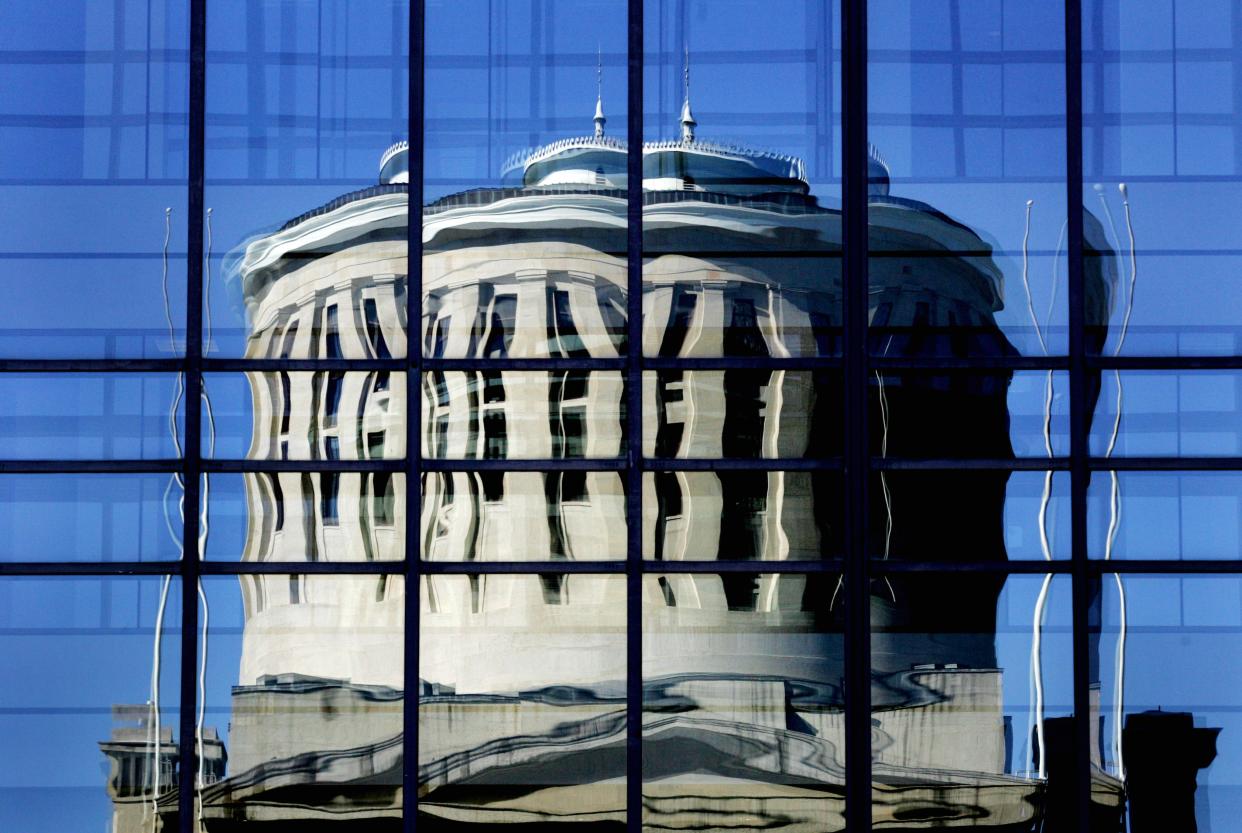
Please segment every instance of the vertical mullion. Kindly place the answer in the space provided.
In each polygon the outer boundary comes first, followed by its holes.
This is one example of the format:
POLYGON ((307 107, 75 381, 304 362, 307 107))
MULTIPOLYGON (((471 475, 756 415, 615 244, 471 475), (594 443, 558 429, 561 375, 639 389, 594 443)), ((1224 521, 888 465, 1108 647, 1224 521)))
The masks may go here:
POLYGON ((626 441, 627 448, 626 491, 627 543, 626 561, 627 649, 626 825, 629 833, 640 833, 642 826, 642 546, 642 374, 640 361, 642 352, 642 228, 643 71, 644 67, 643 0, 628 0, 627 75, 627 264, 626 441))
POLYGON ((417 828, 419 659, 419 644, 421 465, 421 373, 422 351, 421 316, 422 276, 422 223, 421 210, 423 201, 425 8, 425 0, 411 0, 409 11, 408 134, 407 257, 407 379, 405 558, 403 745, 403 830, 412 833, 417 828))
POLYGON ((1082 17, 1081 0, 1067 0, 1065 7, 1065 52, 1067 263, 1070 378, 1070 443, 1073 658, 1074 746, 1077 828, 1083 831, 1090 831, 1091 783, 1090 758, 1091 737, 1090 702, 1090 644, 1088 628, 1092 578, 1087 569, 1087 540, 1088 434, 1089 426, 1087 370, 1085 362, 1085 282, 1083 256, 1082 46, 1082 17))
POLYGON ((870 580, 866 546, 868 469, 867 424, 868 367, 867 354, 868 273, 867 0, 842 0, 842 275, 844 368, 845 558, 846 590, 845 655, 845 739, 847 828, 854 833, 866 833, 871 830, 870 597, 870 580))
POLYGON ((178 804, 178 826, 181 833, 194 831, 196 794, 196 722, 198 611, 198 589, 200 566, 199 538, 201 457, 202 338, 204 226, 206 0, 189 1, 189 70, 186 327, 186 339, 183 363, 185 382, 185 436, 182 469, 184 488, 181 576, 182 606, 180 657, 178 804))

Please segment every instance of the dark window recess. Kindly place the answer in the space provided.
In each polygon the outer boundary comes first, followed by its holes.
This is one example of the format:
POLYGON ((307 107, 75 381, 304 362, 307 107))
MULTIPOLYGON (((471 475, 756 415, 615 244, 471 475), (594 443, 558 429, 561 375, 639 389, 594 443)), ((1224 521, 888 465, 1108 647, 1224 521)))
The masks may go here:
POLYGON ((299 576, 289 576, 289 600, 291 605, 296 605, 301 603, 301 585, 299 576))
POLYGON ((484 436, 483 459, 503 459, 507 457, 507 439, 506 418, 503 410, 495 409, 490 409, 484 412, 483 421, 483 430, 484 436))
POLYGON ((389 390, 390 386, 390 373, 387 371, 378 371, 375 376, 374 389, 376 392, 389 390))
POLYGON ((328 373, 325 396, 325 409, 324 426, 328 428, 335 427, 338 422, 340 405, 342 396, 344 377, 344 372, 333 371, 328 373))
POLYGON ((589 371, 567 371, 563 379, 562 400, 573 400, 585 398, 588 390, 589 371))
POLYGON ((368 458, 373 459, 383 459, 384 455, 385 439, 385 431, 367 432, 367 446, 368 458))
MULTIPOLYGON (((281 394, 281 401, 280 405, 281 413, 280 434, 287 434, 290 426, 292 401, 291 403, 291 380, 288 373, 283 371, 279 374, 281 394)), ((287 458, 287 452, 283 457, 287 458)))
POLYGON ((447 347, 447 340, 450 329, 452 317, 447 316, 437 320, 435 327, 434 343, 431 352, 432 357, 437 358, 443 358, 447 347))
POLYGON ((373 356, 378 359, 391 359, 391 354, 384 338, 378 312, 378 306, 376 300, 371 297, 363 300, 363 307, 366 333, 373 356))
POLYGON ((662 593, 666 606, 672 607, 676 605, 676 598, 669 581, 667 577, 662 576, 658 578, 658 583, 662 593))
POLYGON ((486 404, 504 402, 506 397, 502 373, 499 371, 483 371, 483 402, 486 404))
POLYGON ((574 357, 587 357, 589 353, 578 333, 573 318, 569 292, 548 287, 547 292, 547 335, 550 351, 555 355, 574 357))
POLYGON ((513 337, 516 315, 516 296, 509 294, 497 295, 492 304, 488 330, 482 353, 484 358, 503 358, 508 356, 513 337))
POLYGON ((443 458, 447 456, 448 450, 448 435, 449 417, 445 415, 436 416, 433 440, 433 456, 439 458, 443 458))
POLYGON ((752 611, 756 609, 758 598, 759 575, 749 573, 726 573, 721 575, 726 603, 729 610, 738 611, 752 611))
POLYGON ((325 459, 331 461, 340 460, 339 438, 336 436, 326 436, 324 439, 324 451, 325 459))
POLYGON ((722 502, 719 555, 723 559, 752 560, 761 557, 763 548, 763 527, 767 504, 767 472, 734 471, 719 473, 722 492, 722 502))
POLYGON ((686 291, 676 291, 670 314, 670 318, 662 341, 659 353, 660 357, 676 357, 681 353, 692 321, 697 303, 697 295, 686 291))
POLYGON ((722 436, 722 448, 724 457, 742 457, 753 458, 761 456, 764 431, 764 418, 765 404, 763 400, 764 385, 762 381, 767 379, 767 375, 745 370, 727 370, 724 375, 726 411, 722 436))
POLYGON ((561 605, 567 603, 565 596, 565 576, 561 574, 540 574, 539 576, 545 604, 554 605, 561 605))
POLYGON ((325 358, 332 359, 337 359, 342 357, 337 305, 330 305, 325 308, 325 339, 324 346, 325 358))
POLYGON ((374 522, 377 526, 392 526, 395 522, 395 491, 392 472, 378 472, 373 475, 372 514, 374 522))
POLYGON ((731 320, 724 334, 724 350, 726 355, 737 356, 767 356, 769 353, 766 342, 759 328, 754 300, 743 298, 733 298, 731 320))
POLYGON ((505 492, 504 485, 505 472, 491 471, 478 472, 482 489, 483 499, 488 502, 497 502, 503 500, 505 492))
POLYGON ((280 358, 290 358, 293 353, 293 349, 298 329, 298 322, 292 322, 285 331, 281 347, 280 354, 280 358))
POLYGON ((587 471, 567 471, 561 473, 561 502, 586 502, 589 498, 587 483, 587 471))
POLYGON ((279 473, 267 473, 267 475, 271 489, 275 512, 274 515, 274 528, 277 532, 283 529, 285 517, 284 496, 282 486, 281 488, 279 473))
POLYGON ((322 490, 321 501, 321 512, 324 524, 334 526, 339 523, 338 509, 339 497, 339 473, 330 472, 321 474, 321 486, 322 490))

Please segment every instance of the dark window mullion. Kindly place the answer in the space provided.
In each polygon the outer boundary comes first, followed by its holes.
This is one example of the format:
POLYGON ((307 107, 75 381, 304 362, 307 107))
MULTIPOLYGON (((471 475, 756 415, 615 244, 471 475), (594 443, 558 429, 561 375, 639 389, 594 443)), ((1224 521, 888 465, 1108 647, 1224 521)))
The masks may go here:
POLYGON ((188 177, 185 352, 185 429, 183 469, 184 491, 183 554, 180 569, 182 597, 179 715, 178 825, 181 833, 193 833, 195 825, 196 737, 198 650, 198 587, 200 571, 199 532, 200 489, 202 469, 201 444, 202 378, 205 138, 206 0, 190 0, 189 43, 188 177))

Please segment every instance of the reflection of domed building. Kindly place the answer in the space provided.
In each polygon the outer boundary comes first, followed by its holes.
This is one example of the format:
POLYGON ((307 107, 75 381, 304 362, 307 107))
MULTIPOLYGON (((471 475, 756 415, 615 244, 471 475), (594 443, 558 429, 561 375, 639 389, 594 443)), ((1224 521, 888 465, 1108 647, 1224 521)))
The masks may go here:
MULTIPOLYGON (((486 369, 488 359, 666 357, 828 357, 840 352, 841 212, 818 205, 797 159, 697 140, 687 104, 680 139, 643 146, 643 344, 626 344, 626 145, 605 135, 598 111, 595 135, 552 143, 517 159, 511 185, 450 195, 425 207, 421 346, 427 357, 477 359, 481 369, 429 372, 421 384, 423 455, 444 460, 611 459, 625 454, 625 387, 619 370, 486 369)), ((419 824, 433 830, 515 822, 619 826, 625 819, 625 577, 556 572, 557 561, 623 560, 626 540, 624 485, 617 471, 489 471, 428 473, 422 485, 419 556, 436 562, 550 561, 539 574, 425 575, 420 590, 419 824)), ((654 560, 754 560, 754 573, 645 575, 643 580, 645 818, 649 829, 842 829, 844 782, 841 612, 835 575, 762 574, 762 561, 812 560, 837 554, 842 493, 833 471, 655 471, 643 483, 643 557, 654 560)), ((204 827, 224 831, 236 822, 329 821, 380 828, 398 822, 401 801, 402 583, 373 576, 261 576, 242 579, 246 622, 229 745, 229 776, 204 789, 204 827)), ((919 825, 1021 830, 1037 823, 1039 782, 1009 774, 993 633, 999 579, 961 575, 878 588, 873 599, 877 811, 919 825), (953 817, 918 815, 935 800, 961 811, 953 817)), ((249 244, 238 269, 252 324, 250 358, 383 358, 405 355, 407 150, 399 144, 383 156, 381 185, 344 196, 249 244)), ((875 157, 871 207, 873 349, 887 356, 1011 354, 993 316, 1002 304, 1001 275, 980 237, 927 205, 887 195, 887 171, 875 157)), ((820 458, 840 455, 839 375, 803 367, 784 370, 662 370, 643 375, 643 454, 656 458, 820 458)), ((401 478, 374 473, 245 475, 250 512, 247 560, 360 562, 401 557, 405 489, 401 478)), ((253 459, 389 459, 404 457, 405 377, 381 372, 262 373, 248 373, 254 405, 253 459)), ((890 455, 1010 457, 1005 371, 964 376, 907 374, 877 378, 873 434, 890 455)), ((1006 474, 942 478, 932 492, 892 483, 889 509, 876 502, 877 527, 888 510, 908 513, 883 553, 894 558, 1003 561, 1000 524, 1006 474)))

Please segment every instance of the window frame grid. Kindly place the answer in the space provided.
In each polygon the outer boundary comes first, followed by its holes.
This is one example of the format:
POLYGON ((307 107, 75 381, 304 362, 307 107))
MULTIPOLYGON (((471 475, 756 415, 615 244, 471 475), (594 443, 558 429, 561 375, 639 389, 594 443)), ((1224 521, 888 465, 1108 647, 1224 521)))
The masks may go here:
MULTIPOLYGON (((628 330, 630 351, 616 359, 441 359, 424 357, 422 339, 410 339, 406 359, 238 359, 203 357, 203 310, 206 30, 207 0, 189 0, 189 68, 186 348, 183 357, 164 359, 64 359, 0 358, 0 372, 184 373, 187 402, 200 402, 205 372, 399 370, 415 377, 432 370, 606 370, 626 373, 627 432, 624 456, 604 459, 486 460, 429 459, 421 456, 421 386, 407 384, 407 455, 404 459, 348 461, 234 460, 202 457, 200 407, 186 407, 184 457, 175 460, 0 460, 0 473, 182 473, 187 506, 199 506, 201 477, 214 473, 303 472, 405 472, 407 479, 406 558, 396 562, 205 562, 198 548, 199 517, 188 512, 182 528, 183 558, 179 561, 123 562, 2 562, 0 576, 179 576, 182 586, 179 753, 182 763, 194 760, 199 653, 198 594, 201 577, 282 573, 405 576, 404 830, 417 828, 418 656, 419 579, 423 575, 559 572, 627 576, 627 830, 638 833, 642 824, 642 722, 641 587, 643 575, 676 573, 833 573, 847 576, 846 664, 846 805, 850 831, 871 830, 869 584, 872 577, 928 572, 1070 575, 1072 582, 1076 784, 1078 827, 1089 830, 1090 811, 1089 630, 1091 584, 1106 574, 1146 575, 1242 574, 1242 560, 1106 560, 1088 557, 1087 489, 1092 473, 1104 471, 1242 471, 1242 457, 1102 457, 1089 454, 1087 395, 1089 377, 1105 370, 1242 370, 1242 356, 1114 356, 1088 353, 1084 338, 1082 32, 1082 0, 1065 1, 1065 86, 1068 313, 1068 351, 1062 356, 984 358, 871 356, 867 349, 867 1, 841 0, 841 79, 843 271, 846 276, 842 355, 797 359, 734 357, 678 359, 641 356, 642 190, 632 184, 627 193, 628 330), (625 471, 628 547, 624 561, 427 562, 418 557, 420 496, 424 471, 625 471), (1070 472, 1071 550, 1069 559, 971 563, 879 561, 866 551, 867 480, 874 470, 945 470, 1066 471, 1070 472), (847 505, 844 557, 804 562, 643 560, 641 549, 641 484, 644 471, 826 470, 843 472, 847 505), (844 452, 841 457, 778 459, 643 458, 641 451, 642 372, 667 369, 838 369, 843 374, 844 452), (1070 387, 1069 454, 1053 458, 940 460, 872 456, 867 448, 867 387, 872 369, 1068 370, 1070 387)), ((411 171, 408 194, 407 322, 421 322, 425 19, 424 2, 410 0, 408 97, 411 171)), ((628 0, 628 169, 630 183, 640 183, 643 139, 644 0, 628 0)), ((196 766, 181 765, 178 772, 180 832, 194 831, 196 766)))

